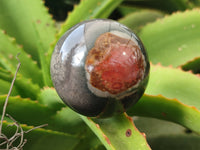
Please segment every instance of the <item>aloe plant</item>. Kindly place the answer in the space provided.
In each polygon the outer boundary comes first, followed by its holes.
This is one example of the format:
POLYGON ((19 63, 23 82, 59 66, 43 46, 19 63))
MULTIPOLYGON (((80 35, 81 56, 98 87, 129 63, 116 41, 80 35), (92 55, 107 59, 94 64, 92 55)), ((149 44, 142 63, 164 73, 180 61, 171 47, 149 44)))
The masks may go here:
MULTIPOLYGON (((53 20, 44 4, 42 0, 20 0, 16 1, 12 0, 0 0, 0 110, 3 110, 3 106, 13 78, 15 73, 18 62, 15 56, 20 53, 19 58, 21 65, 11 93, 6 111, 9 115, 13 117, 24 131, 35 129, 23 135, 27 142, 23 145, 23 149, 32 150, 48 149, 69 150, 100 150, 104 149, 115 150, 129 150, 161 149, 165 150, 174 149, 199 149, 200 133, 200 79, 199 75, 200 45, 200 9, 196 8, 200 4, 198 0, 189 1, 183 0, 174 1, 168 0, 162 5, 161 0, 155 0, 151 3, 147 0, 142 1, 110 0, 81 0, 68 15, 60 28, 56 28, 56 21, 53 20), (95 18, 107 18, 114 13, 114 9, 120 12, 122 17, 118 21, 126 25, 139 35, 147 51, 151 62, 150 79, 145 93, 138 103, 131 107, 126 113, 105 119, 90 118, 77 114, 65 105, 58 96, 52 84, 50 76, 50 61, 53 50, 56 43, 63 34, 74 25, 82 21, 95 18), (43 124, 49 124, 41 129, 33 128, 43 124)), ((3 122, 2 134, 9 136, 16 132, 16 126, 7 126, 13 124, 13 120, 6 116, 3 122)), ((14 147, 19 141, 16 141, 10 148, 14 147)), ((5 149, 4 144, 0 149, 5 149)))

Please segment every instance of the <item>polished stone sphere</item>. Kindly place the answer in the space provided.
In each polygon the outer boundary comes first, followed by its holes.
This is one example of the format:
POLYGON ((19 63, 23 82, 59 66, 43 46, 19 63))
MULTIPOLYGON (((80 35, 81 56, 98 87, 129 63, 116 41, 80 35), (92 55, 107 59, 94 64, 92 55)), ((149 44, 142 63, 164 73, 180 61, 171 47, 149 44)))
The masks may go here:
POLYGON ((149 63, 145 49, 140 39, 129 29, 125 26, 115 21, 106 19, 96 19, 82 22, 76 25, 66 32, 60 39, 55 47, 51 61, 51 77, 56 90, 61 99, 71 108, 75 111, 83 115, 93 117, 107 117, 125 112, 130 107, 136 103, 144 93, 148 81, 149 67, 149 63))

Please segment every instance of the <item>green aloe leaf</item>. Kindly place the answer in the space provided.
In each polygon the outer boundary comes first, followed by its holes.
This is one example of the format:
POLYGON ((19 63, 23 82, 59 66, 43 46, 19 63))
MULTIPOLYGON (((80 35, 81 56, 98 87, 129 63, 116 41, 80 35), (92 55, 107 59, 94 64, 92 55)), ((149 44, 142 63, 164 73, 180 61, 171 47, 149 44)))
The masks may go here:
POLYGON ((136 0, 124 0, 124 4, 129 6, 131 5, 137 7, 145 7, 157 9, 168 12, 173 12, 179 10, 186 10, 186 9, 194 7, 195 3, 194 5, 193 1, 183 0, 164 0, 166 1, 158 0, 144 0, 140 1, 136 0))
POLYGON ((123 17, 127 15, 135 12, 140 11, 140 8, 134 7, 127 5, 123 5, 123 2, 117 9, 123 17))
POLYGON ((94 150, 106 150, 105 146, 103 145, 93 132, 90 131, 89 133, 84 132, 84 136, 74 149, 75 150, 79 149, 82 150, 89 150, 87 149, 94 150))
POLYGON ((44 87, 45 88, 41 90, 39 95, 38 96, 38 102, 47 108, 54 112, 52 116, 52 114, 48 114, 51 116, 49 121, 48 119, 48 122, 49 126, 47 127, 53 130, 55 130, 72 134, 82 135, 84 131, 84 135, 87 129, 88 131, 87 127, 80 117, 79 117, 77 113, 73 111, 63 103, 63 102, 58 95, 55 89, 54 88, 44 87))
MULTIPOLYGON (((13 88, 18 91, 17 93, 13 92, 15 93, 12 92, 12 95, 19 95, 19 93, 21 97, 28 97, 34 100, 36 100, 38 96, 39 91, 40 93, 40 88, 38 84, 33 84, 31 79, 24 78, 21 74, 18 73, 17 77, 15 81, 14 87, 13 88)), ((6 92, 0 93, 3 94, 7 94, 9 90, 9 88, 14 76, 14 74, 9 71, 8 71, 4 69, 0 68, 0 79, 5 80, 3 81, 9 82, 9 86, 6 87, 8 88, 1 88, 6 92)))
MULTIPOLYGON (((27 124, 30 125, 46 124, 50 118, 52 116, 56 113, 55 112, 47 107, 41 104, 36 101, 31 101, 30 99, 26 98, 22 98, 18 96, 10 96, 6 112, 14 118, 21 123, 27 124)), ((0 110, 3 110, 3 106, 6 98, 6 95, 0 95, 0 110)), ((0 113, 2 113, 1 111, 0 113)))
POLYGON ((42 72, 43 78, 37 78, 39 79, 43 79, 45 85, 49 85, 50 81, 49 72, 49 67, 46 58, 47 52, 50 46, 50 45, 54 40, 55 35, 56 33, 56 29, 53 21, 51 17, 48 13, 48 11, 44 6, 42 0, 20 0, 16 1, 10 0, 1 0, 0 3, 0 28, 1 28, 6 31, 9 35, 15 37, 18 43, 23 45, 26 52, 30 54, 33 58, 33 59, 37 61, 39 65, 42 69, 42 72))
POLYGON ((54 88, 44 87, 40 92, 40 93, 38 97, 38 101, 42 104, 46 105, 50 108, 56 110, 54 111, 59 110, 61 109, 61 108, 66 106, 60 98, 57 93, 55 89, 54 88))
MULTIPOLYGON (((4 80, 0 79, 1 90, 0 91, 0 95, 7 94, 9 90, 11 83, 4 80)), ((14 86, 11 94, 12 95, 18 95, 19 94, 16 88, 14 86)))
POLYGON ((154 66, 152 65, 151 67, 149 83, 146 91, 146 95, 143 96, 139 102, 128 111, 128 115, 139 115, 151 117, 154 117, 171 121, 178 123, 200 134, 200 101, 199 103, 200 95, 200 78, 194 75, 189 72, 185 72, 179 69, 168 67, 163 67, 159 65, 154 66))
MULTIPOLYGON (((34 150, 45 150, 43 149, 54 150, 56 149, 61 150, 73 150, 73 148, 77 145, 80 140, 80 139, 73 135, 68 134, 60 132, 49 130, 42 128, 38 128, 40 129, 35 129, 27 133, 24 133, 24 139, 27 139, 27 143, 24 145, 23 149, 34 150)), ((9 122, 4 121, 3 126, 3 133, 9 137, 9 136, 13 136, 16 130, 16 127, 14 126, 9 126, 7 125, 12 125, 12 123, 7 123, 9 122)), ((33 126, 29 126, 25 125, 22 124, 21 126, 24 131, 27 131, 34 128, 33 126)), ((17 145, 14 146, 16 146, 20 143, 13 143, 17 145)))
POLYGON ((52 116, 50 122, 49 120, 49 125, 50 129, 56 130, 72 134, 79 134, 82 136, 84 136, 80 134, 83 134, 87 128, 87 127, 80 117, 79 117, 77 113, 73 111, 68 107, 65 107, 58 111, 52 116))
MULTIPOLYGON (((146 142, 145 138, 135 127, 132 121, 128 116, 124 114, 107 119, 93 119, 93 120, 86 117, 81 116, 82 120, 84 121, 81 120, 77 113, 73 111, 69 108, 68 107, 64 107, 54 115, 49 122, 49 128, 52 129, 72 134, 81 135, 82 137, 82 141, 90 140, 91 144, 92 143, 96 143, 93 145, 99 145, 98 141, 95 139, 91 140, 92 139, 87 137, 94 137, 93 133, 89 132, 83 121, 88 125, 101 141, 107 149, 119 149, 123 147, 125 147, 125 149, 130 149, 132 148, 134 144, 136 149, 142 148, 147 149, 149 149, 149 147, 146 142), (137 143, 141 143, 139 145, 135 144, 137 143), (125 143, 126 144, 121 144, 121 143, 125 143), (114 138, 117 137, 119 138, 114 138)), ((53 90, 55 89, 46 89, 50 92, 51 91, 51 97, 54 97, 54 100, 57 100, 58 104, 60 100, 58 96, 55 92, 52 91, 53 90)), ((43 100, 44 104, 47 105, 51 106, 51 100, 50 102, 45 100, 43 100)), ((82 147, 82 143, 75 148, 79 149, 81 144, 82 147)), ((44 99, 47 98, 48 100, 48 95, 46 98, 44 95, 44 99)))
POLYGON ((49 123, 48 129, 55 130, 61 132, 67 133, 78 136, 81 139, 74 149, 74 150, 81 149, 89 149, 94 148, 94 150, 97 148, 103 148, 105 149, 103 145, 102 147, 102 144, 96 136, 87 126, 84 122, 79 116, 79 115, 68 107, 63 107, 61 110, 57 111, 55 115, 52 116, 48 123, 49 123))
POLYGON ((137 130, 134 124, 132 119, 125 114, 120 114, 122 115, 118 115, 111 118, 103 119, 92 119, 85 117, 81 116, 81 117, 97 136, 104 145, 108 150, 112 150, 131 149, 144 150, 148 149, 149 150, 150 148, 146 141, 145 137, 137 130))
POLYGON ((168 98, 175 98, 179 100, 183 103, 190 106, 194 106, 198 109, 200 110, 200 100, 199 102, 200 96, 200 80, 199 76, 197 76, 189 72, 185 72, 180 69, 176 69, 169 67, 163 67, 159 65, 153 66, 153 64, 150 73, 150 78, 148 86, 145 93, 147 94, 154 95, 158 95, 160 94, 168 98))
POLYGON ((33 82, 34 82, 42 86, 43 85, 42 82, 41 78, 42 76, 41 71, 38 67, 36 63, 32 60, 30 55, 29 55, 24 51, 22 47, 21 47, 17 44, 15 39, 8 36, 4 31, 0 30, 0 61, 2 65, 3 63, 4 68, 5 68, 10 71, 14 74, 16 70, 16 65, 17 67, 18 62, 16 58, 17 54, 21 53, 20 54, 18 57, 19 57, 21 64, 21 68, 19 72, 19 73, 23 74, 24 77, 28 78, 32 78, 33 82))
POLYGON ((125 25, 131 29, 136 33, 138 33, 142 28, 142 27, 148 23, 153 22, 157 19, 162 17, 165 15, 162 12, 154 10, 139 10, 141 11, 131 13, 122 18, 118 20, 119 22, 125 25))
POLYGON ((172 65, 175 67, 182 65, 195 58, 200 56, 200 50, 199 52, 200 46, 199 40, 200 30, 200 20, 199 9, 195 9, 190 11, 189 11, 174 13, 173 15, 169 16, 166 17, 144 27, 139 35, 143 42, 146 48, 149 55, 149 57, 153 64, 157 64, 159 62, 163 65, 165 66, 172 65))
MULTIPOLYGON (((79 136, 82 140, 88 136, 88 134, 90 138, 90 134, 94 139, 92 141, 98 140, 94 138, 93 134, 85 124, 80 118, 77 114, 70 109, 66 107, 55 113, 55 109, 52 109, 45 105, 41 104, 37 101, 32 101, 29 99, 21 98, 18 96, 10 96, 6 112, 14 118, 20 123, 24 124, 37 126, 39 124, 44 124, 48 123, 48 124, 47 128, 52 130, 75 135, 79 136)), ((3 106, 6 98, 6 95, 1 95, 0 98, 0 110, 3 110, 3 106)), ((1 111, 0 114, 2 113, 1 111)))
POLYGON ((74 150, 81 149, 90 149, 93 147, 95 149, 101 148, 103 147, 105 149, 104 147, 96 136, 87 126, 79 116, 79 115, 68 107, 67 107, 62 103, 55 90, 56 89, 50 88, 46 88, 42 90, 40 95, 39 98, 40 103, 42 103, 47 106, 53 109, 54 111, 57 110, 57 112, 52 116, 48 122, 48 128, 52 130, 56 130, 57 131, 71 134, 76 135, 81 139, 74 149, 74 150))
MULTIPOLYGON (((48 11, 44 6, 42 1, 40 0, 20 0, 16 1, 10 0, 1 0, 0 3, 0 28, 1 28, 7 32, 10 36, 15 37, 18 43, 23 45, 25 50, 36 60, 39 61, 39 53, 43 54, 49 49, 50 43, 54 40, 54 36, 56 32, 56 30, 54 26, 54 23, 48 13, 48 11), (43 49, 38 49, 38 44, 41 43, 43 49)), ((44 54, 43 57, 45 57, 44 54)))
POLYGON ((176 99, 170 99, 162 96, 158 96, 144 95, 137 104, 127 111, 128 115, 133 116, 135 115, 148 117, 152 117, 165 120, 171 121, 179 124, 195 132, 200 134, 200 127, 199 129, 200 124, 199 119, 200 121, 200 111, 195 108, 196 107, 189 106, 181 102, 176 99))
POLYGON ((136 117, 135 116, 134 121, 139 130, 143 132, 147 135, 147 140, 150 145, 152 149, 159 150, 195 150, 200 149, 200 145, 199 140, 200 142, 200 136, 191 132, 192 131, 187 130, 183 127, 177 124, 167 121, 160 120, 153 118, 140 117, 136 117))

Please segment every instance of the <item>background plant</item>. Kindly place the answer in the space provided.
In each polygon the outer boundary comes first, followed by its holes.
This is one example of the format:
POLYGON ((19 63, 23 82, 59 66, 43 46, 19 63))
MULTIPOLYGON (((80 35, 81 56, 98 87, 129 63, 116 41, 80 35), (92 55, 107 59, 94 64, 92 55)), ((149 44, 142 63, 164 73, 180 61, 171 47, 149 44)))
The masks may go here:
MULTIPOLYGON (((65 150, 79 150, 124 149, 159 149, 167 150, 172 149, 199 149, 200 147, 200 111, 200 79, 198 74, 200 71, 200 17, 199 0, 167 0, 164 2, 160 0, 145 1, 125 0, 84 0, 80 1, 67 0, 59 1, 66 10, 74 9, 66 15, 67 19, 62 22, 61 28, 57 21, 61 20, 66 17, 63 13, 65 9, 61 9, 63 16, 59 18, 55 13, 59 10, 59 2, 47 1, 46 3, 51 13, 54 13, 55 21, 51 17, 44 3, 40 0, 0 0, 0 109, 1 111, 5 100, 18 63, 15 57, 20 51, 21 67, 17 76, 9 101, 7 109, 7 113, 20 123, 23 130, 29 130, 39 125, 48 123, 48 126, 42 129, 36 129, 24 136, 28 140, 23 149, 34 150, 52 149, 65 150), (137 104, 131 108, 127 113, 107 119, 93 119, 81 116, 77 114, 63 104, 53 88, 49 72, 49 66, 52 52, 55 45, 58 40, 66 30, 83 20, 91 19, 93 18, 109 18, 117 20, 126 25, 139 35, 145 46, 151 62, 150 80, 145 94, 137 104), (140 131, 145 133, 147 138, 136 129, 132 121, 133 115, 135 124, 140 131), (166 120, 171 122, 160 121, 166 120)), ((13 135, 17 127, 6 126, 12 124, 12 120, 7 117, 3 123, 3 133, 8 136, 13 135)))

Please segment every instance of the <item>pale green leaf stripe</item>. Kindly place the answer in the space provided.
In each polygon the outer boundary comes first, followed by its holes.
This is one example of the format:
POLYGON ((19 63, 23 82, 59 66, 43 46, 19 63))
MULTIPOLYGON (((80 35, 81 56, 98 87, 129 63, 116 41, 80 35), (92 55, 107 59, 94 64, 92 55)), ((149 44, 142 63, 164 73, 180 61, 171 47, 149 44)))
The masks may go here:
POLYGON ((195 58, 200 56, 200 36, 199 38, 200 32, 200 11, 199 9, 195 9, 190 11, 180 12, 173 14, 157 21, 144 27, 139 35, 143 42, 149 55, 149 57, 153 64, 160 62, 163 66, 172 65, 176 67, 184 64, 189 61, 194 59, 195 58))
MULTIPOLYGON (((77 145, 80 140, 80 139, 73 135, 68 134, 60 132, 49 130, 48 130, 44 128, 39 128, 33 130, 28 133, 25 133, 24 135, 24 139, 27 139, 27 143, 24 145, 23 149, 32 150, 73 150, 73 148, 77 145)), ((8 136, 12 136, 13 134, 11 133, 15 133, 16 129, 15 126, 9 126, 9 127, 7 126, 12 124, 5 121, 3 124, 3 133, 8 136)), ((21 123, 21 127, 22 127, 24 131, 29 131, 27 130, 33 129, 33 126, 29 126, 22 124, 21 123)), ((37 126, 41 125, 42 124, 38 124, 37 126)), ((17 146, 16 144, 15 146, 17 146)))
POLYGON ((147 150, 151 149, 148 144, 147 145, 146 139, 137 129, 133 123, 132 119, 125 114, 120 114, 122 115, 117 115, 110 118, 104 119, 92 119, 81 116, 81 117, 97 136, 104 145, 108 150, 123 150, 121 149, 132 150, 134 149, 139 150, 147 150))

